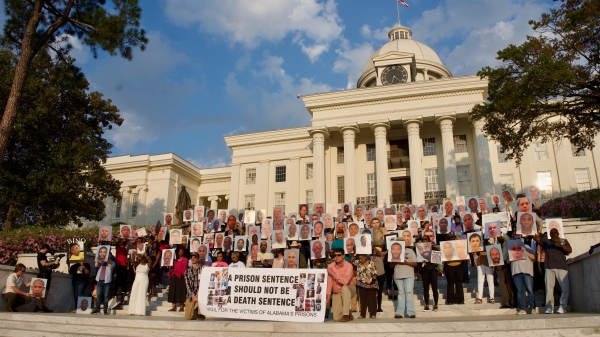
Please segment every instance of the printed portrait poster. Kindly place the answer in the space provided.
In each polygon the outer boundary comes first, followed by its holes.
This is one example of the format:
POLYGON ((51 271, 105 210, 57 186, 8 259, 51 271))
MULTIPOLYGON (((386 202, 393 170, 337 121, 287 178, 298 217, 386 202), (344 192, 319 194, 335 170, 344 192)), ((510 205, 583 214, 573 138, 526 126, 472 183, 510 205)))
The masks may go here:
POLYGON ((173 262, 175 258, 175 249, 164 249, 162 252, 161 263, 161 267, 169 267, 173 266, 173 262))
POLYGON ((517 215, 517 223, 516 221, 517 233, 518 235, 527 236, 532 236, 537 234, 536 217, 538 216, 532 212, 518 212, 517 215))
POLYGON ((345 254, 356 254, 356 242, 358 239, 358 237, 346 237, 348 238, 344 238, 344 250, 345 254))
POLYGON ((31 284, 29 292, 34 298, 44 298, 46 293, 46 291, 47 279, 41 278, 32 278, 31 280, 31 284))
POLYGON ((198 295, 200 312, 209 317, 255 320, 300 322, 323 322, 325 317, 325 298, 327 286, 327 275, 326 270, 311 271, 306 278, 307 269, 255 268, 229 268, 205 267, 200 277, 200 284, 198 295))
POLYGON ((261 227, 256 225, 255 225, 248 224, 246 228, 246 232, 248 235, 248 236, 252 237, 252 235, 258 235, 260 238, 261 234, 261 227))
POLYGON ((203 231, 204 232, 203 224, 200 222, 194 222, 190 225, 191 227, 190 232, 191 236, 202 236, 204 235, 203 231))
POLYGON ((98 240, 101 242, 111 241, 112 239, 112 227, 108 225, 101 225, 99 228, 98 240))
POLYGON ((498 221, 500 222, 500 230, 501 232, 506 234, 507 232, 510 228, 510 216, 508 212, 500 212, 496 213, 482 214, 482 222, 483 224, 491 222, 498 221))
POLYGON ((145 228, 140 228, 136 230, 136 233, 138 237, 143 237, 147 236, 147 232, 145 228))
POLYGON ((356 247, 356 254, 364 254, 369 255, 372 253, 371 236, 370 234, 362 234, 358 235, 358 241, 356 247))
POLYGON ((217 219, 219 219, 220 220, 222 224, 225 224, 227 222, 228 212, 226 209, 218 209, 217 214, 217 219))
POLYGON ((504 189, 503 191, 502 189, 502 197, 504 201, 505 204, 508 204, 514 201, 511 191, 509 190, 504 189))
POLYGON ((551 230, 553 229, 557 229, 559 233, 559 237, 563 239, 565 238, 564 233, 564 229, 563 225, 562 218, 550 218, 545 220, 546 230, 548 239, 551 239, 550 234, 551 230))
POLYGON ((173 214, 171 213, 168 213, 164 214, 164 222, 163 222, 167 228, 171 228, 169 227, 173 225, 173 214))
POLYGON ((184 210, 182 215, 183 219, 183 222, 189 222, 193 221, 193 217, 194 215, 193 210, 184 210))
POLYGON ((291 249, 286 249, 284 252, 284 268, 294 269, 298 269, 299 267, 299 260, 300 256, 299 249, 295 248, 291 249))
POLYGON ((533 186, 528 186, 526 190, 527 197, 531 199, 529 200, 537 200, 542 199, 540 189, 536 186, 531 185, 533 186))
POLYGON ((96 253, 95 259, 99 261, 100 262, 107 262, 111 251, 111 246, 109 245, 100 245, 97 250, 96 253))
POLYGON ((312 260, 316 259, 321 260, 319 259, 324 259, 326 258, 325 251, 325 243, 324 239, 321 239, 317 240, 313 240, 310 244, 311 254, 311 258, 312 260))
POLYGON ((438 251, 432 251, 431 254, 431 263, 437 264, 441 264, 442 262, 442 252, 438 251))
POLYGON ((325 203, 321 202, 318 202, 313 204, 313 213, 319 215, 317 216, 322 216, 322 214, 326 212, 326 210, 325 203))
POLYGON ((417 262, 431 262, 432 244, 431 242, 418 242, 420 243, 416 243, 417 262))
POLYGON ((131 236, 131 234, 132 230, 130 225, 120 225, 120 237, 125 239, 129 239, 131 236))
POLYGON ((206 244, 213 245, 214 243, 214 233, 209 233, 211 234, 205 234, 203 237, 203 243, 206 244))
POLYGON ((182 244, 182 230, 178 229, 174 229, 170 231, 170 243, 171 245, 175 245, 182 244))
POLYGON ((467 234, 468 250, 469 253, 480 252, 483 250, 483 243, 482 232, 473 232, 467 234))
POLYGON ((466 206, 466 205, 465 197, 464 196, 460 196, 456 198, 456 205, 459 206, 466 206))
POLYGON ((80 296, 77 300, 76 314, 91 314, 92 310, 92 297, 84 297, 80 296))
POLYGON ((381 228, 373 228, 372 239, 374 245, 379 246, 383 246, 385 243, 385 239, 384 234, 381 228))
POLYGON ((386 244, 387 244, 388 254, 387 253, 388 258, 388 262, 404 262, 405 241, 387 241, 386 244))
POLYGON ((249 238, 246 236, 235 236, 234 240, 235 242, 234 250, 238 252, 242 252, 246 251, 247 239, 249 238))
POLYGON ((480 211, 479 200, 478 196, 475 196, 467 198, 467 211, 469 211, 471 213, 477 213, 480 211))
POLYGON ((244 215, 244 223, 250 223, 252 224, 256 222, 256 211, 254 210, 245 210, 244 215))
POLYGON ((202 237, 200 237, 192 236, 190 240, 190 250, 189 248, 190 253, 193 252, 197 252, 201 244, 202 246, 202 237))
POLYGON ((385 228, 389 231, 398 229, 397 228, 397 220, 395 215, 385 215, 384 219, 385 223, 385 228))
POLYGON ((491 199, 492 200, 492 204, 496 205, 497 207, 501 202, 501 197, 498 195, 493 195, 491 199))
POLYGON ((195 206, 194 209, 194 220, 198 222, 202 218, 204 217, 204 206, 195 206))
POLYGON ((440 249, 442 253, 442 262, 454 261, 459 260, 458 257, 455 245, 456 241, 444 241, 440 242, 440 249))
POLYGON ((500 244, 496 244, 494 245, 489 245, 485 247, 487 255, 488 261, 490 267, 504 265, 504 258, 502 252, 502 248, 500 244))
POLYGON ((136 253, 139 255, 143 255, 145 253, 146 249, 146 247, 147 243, 143 242, 139 242, 135 244, 136 246, 136 253))
POLYGON ((523 241, 519 239, 515 240, 512 240, 508 241, 508 247, 509 259, 511 262, 515 261, 524 260, 526 259, 525 246, 523 241))

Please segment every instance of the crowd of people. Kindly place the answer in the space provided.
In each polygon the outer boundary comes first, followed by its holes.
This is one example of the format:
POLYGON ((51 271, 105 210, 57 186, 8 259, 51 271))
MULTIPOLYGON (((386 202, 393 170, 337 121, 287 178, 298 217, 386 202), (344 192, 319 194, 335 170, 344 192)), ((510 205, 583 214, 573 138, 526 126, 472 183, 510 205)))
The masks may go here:
MULTIPOLYGON (((130 225, 121 226, 121 239, 110 247, 111 228, 107 226, 99 228, 99 243, 93 267, 85 261, 78 243, 71 244, 69 258, 75 301, 93 291, 93 314, 113 308, 119 310, 128 298, 129 315, 146 315, 146 297, 154 297, 163 286, 163 274, 168 280, 168 300, 172 305, 171 311, 185 311, 186 318, 203 320, 205 316, 199 313, 198 294, 201 271, 206 266, 237 268, 306 268, 327 269, 327 308, 335 321, 350 321, 354 319, 353 312, 359 312, 359 318, 376 318, 377 312, 382 312, 382 296, 397 301, 395 318, 417 317, 413 294, 416 280, 422 280, 424 295, 424 311, 437 311, 439 302, 438 279, 443 275, 447 282, 445 305, 461 305, 465 303, 463 286, 472 276, 477 278, 478 290, 475 304, 483 304, 484 285, 487 281, 489 303, 495 303, 494 286, 499 285, 502 300, 499 308, 515 308, 517 315, 536 311, 534 291, 542 288, 546 294, 546 313, 562 313, 566 311, 569 290, 566 257, 572 251, 569 242, 565 239, 561 224, 544 226, 537 209, 537 196, 515 195, 516 212, 512 210, 513 197, 507 190, 501 196, 494 196, 489 200, 477 197, 446 199, 439 205, 392 205, 375 208, 347 203, 327 209, 323 203, 314 204, 311 213, 307 204, 299 205, 298 212, 286 214, 283 207, 275 207, 269 217, 266 210, 248 210, 231 214, 224 210, 205 210, 201 206, 183 213, 184 224, 173 225, 173 214, 165 214, 164 222, 157 225, 155 236, 139 232, 136 241, 132 242, 130 225), (561 295, 558 309, 554 312, 554 287, 557 280, 560 285, 561 295), (477 275, 470 275, 468 266, 476 266, 477 275), (430 303, 430 288, 434 299, 430 303)), ((31 285, 24 280, 24 266, 18 265, 8 280, 4 296, 10 311, 16 311, 18 306, 30 302, 32 295, 25 290, 31 285)), ((39 251, 40 277, 47 280, 45 297, 36 298, 36 310, 50 311, 45 305, 53 268, 58 262, 48 262, 45 258, 50 246, 39 251)))

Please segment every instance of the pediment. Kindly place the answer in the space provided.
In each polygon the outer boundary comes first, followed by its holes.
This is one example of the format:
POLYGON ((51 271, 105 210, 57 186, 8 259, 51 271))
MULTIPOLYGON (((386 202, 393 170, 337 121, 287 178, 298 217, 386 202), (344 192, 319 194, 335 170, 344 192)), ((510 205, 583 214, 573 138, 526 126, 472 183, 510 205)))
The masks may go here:
POLYGON ((393 63, 397 64, 404 63, 410 63, 415 61, 415 54, 413 53, 400 52, 396 51, 392 51, 376 57, 372 59, 375 66, 380 65, 378 64, 385 65, 391 64, 393 63))

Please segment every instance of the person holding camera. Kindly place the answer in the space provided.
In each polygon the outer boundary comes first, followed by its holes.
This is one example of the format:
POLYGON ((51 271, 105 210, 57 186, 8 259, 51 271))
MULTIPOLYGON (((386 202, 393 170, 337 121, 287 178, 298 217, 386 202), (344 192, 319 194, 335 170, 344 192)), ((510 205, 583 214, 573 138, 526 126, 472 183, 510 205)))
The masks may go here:
POLYGON ((60 264, 60 259, 66 255, 62 254, 59 255, 51 262, 48 261, 47 255, 50 251, 50 246, 47 244, 43 244, 37 255, 37 260, 38 268, 39 272, 37 276, 38 278, 42 278, 47 280, 46 287, 46 291, 45 296, 41 298, 41 302, 42 306, 39 308, 39 301, 40 300, 36 299, 36 304, 34 312, 42 311, 46 313, 54 312, 46 306, 47 299, 50 291, 52 271, 58 268, 60 264))

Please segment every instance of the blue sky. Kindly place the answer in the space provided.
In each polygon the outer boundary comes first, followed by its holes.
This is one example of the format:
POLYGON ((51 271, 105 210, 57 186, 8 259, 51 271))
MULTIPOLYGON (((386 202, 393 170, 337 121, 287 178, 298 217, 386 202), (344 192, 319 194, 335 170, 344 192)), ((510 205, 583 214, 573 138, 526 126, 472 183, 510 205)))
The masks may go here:
MULTIPOLYGON (((91 83, 91 89, 101 92, 119 108, 125 121, 121 127, 105 135, 114 144, 113 155, 173 152, 201 168, 229 165, 231 153, 222 137, 226 135, 309 125, 310 116, 296 95, 352 88, 369 56, 387 41, 387 31, 397 23, 396 0, 142 0, 142 24, 150 40, 145 52, 135 51, 133 62, 102 54, 96 59, 74 39, 73 55, 91 83)), ((552 6, 557 6, 550 0, 408 0, 409 8, 401 7, 402 24, 413 29, 413 38, 432 47, 455 76, 472 75, 485 65, 494 65, 496 52, 511 43, 520 44, 532 31, 527 23, 529 19, 537 19, 552 6)), ((0 23, 4 23, 4 11, 2 7, 0 23)))

